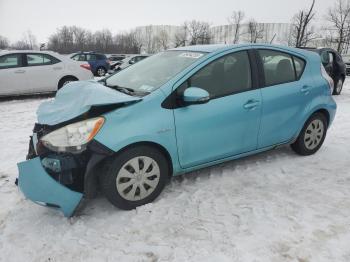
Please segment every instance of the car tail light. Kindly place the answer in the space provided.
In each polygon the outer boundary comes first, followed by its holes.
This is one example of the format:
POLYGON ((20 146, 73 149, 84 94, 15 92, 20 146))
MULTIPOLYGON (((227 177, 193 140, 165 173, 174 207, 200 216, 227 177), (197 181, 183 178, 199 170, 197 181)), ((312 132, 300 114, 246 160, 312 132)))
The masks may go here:
POLYGON ((89 64, 83 64, 79 66, 83 68, 84 68, 88 70, 91 70, 91 68, 89 64))
POLYGON ((323 65, 321 63, 321 73, 324 79, 328 81, 326 82, 328 82, 331 94, 333 93, 334 86, 334 82, 333 80, 328 74, 325 69, 323 65))

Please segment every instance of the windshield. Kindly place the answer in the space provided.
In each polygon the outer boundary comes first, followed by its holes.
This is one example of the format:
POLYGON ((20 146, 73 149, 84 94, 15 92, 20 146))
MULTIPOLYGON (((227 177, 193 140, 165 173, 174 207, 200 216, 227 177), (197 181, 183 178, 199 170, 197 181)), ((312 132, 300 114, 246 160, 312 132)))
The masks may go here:
POLYGON ((158 88, 164 84, 177 74, 196 61, 206 53, 183 51, 165 51, 152 56, 139 62, 128 68, 106 79, 106 85, 112 87, 118 87, 127 88, 139 92, 151 92, 158 88))

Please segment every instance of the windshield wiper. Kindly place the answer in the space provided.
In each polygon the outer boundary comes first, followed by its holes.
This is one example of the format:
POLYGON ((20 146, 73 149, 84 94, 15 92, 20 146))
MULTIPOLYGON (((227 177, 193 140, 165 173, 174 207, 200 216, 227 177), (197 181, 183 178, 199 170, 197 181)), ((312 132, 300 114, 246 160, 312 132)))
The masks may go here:
POLYGON ((141 95, 141 96, 149 94, 151 92, 141 91, 137 91, 131 88, 127 87, 123 87, 116 85, 106 85, 106 86, 114 89, 121 92, 132 96, 134 95, 138 96, 141 95))

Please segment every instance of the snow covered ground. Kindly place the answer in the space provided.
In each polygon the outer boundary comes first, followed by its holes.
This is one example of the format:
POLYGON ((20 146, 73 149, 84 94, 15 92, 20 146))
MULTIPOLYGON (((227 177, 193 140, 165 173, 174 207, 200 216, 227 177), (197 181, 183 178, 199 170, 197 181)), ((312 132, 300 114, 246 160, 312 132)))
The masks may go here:
POLYGON ((16 162, 23 160, 26 154, 29 136, 35 119, 35 110, 43 99, 34 99, 0 102, 0 261, 179 261, 266 261, 270 262, 293 261, 297 262, 350 261, 350 79, 342 95, 336 98, 338 105, 337 116, 320 151, 315 155, 307 157, 297 156, 287 147, 238 160, 173 179, 155 202, 132 211, 122 211, 115 208, 102 197, 90 201, 79 217, 67 219, 60 213, 25 200, 14 184, 17 175, 16 162))

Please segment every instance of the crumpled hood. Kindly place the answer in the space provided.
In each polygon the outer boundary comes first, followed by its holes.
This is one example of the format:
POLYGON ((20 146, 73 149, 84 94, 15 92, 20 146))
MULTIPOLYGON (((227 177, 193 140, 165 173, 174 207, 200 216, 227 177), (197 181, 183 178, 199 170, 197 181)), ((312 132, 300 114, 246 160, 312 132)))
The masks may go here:
POLYGON ((56 93, 56 97, 52 100, 44 102, 40 105, 37 111, 38 122, 41 124, 54 125, 70 120, 83 114, 89 111, 92 106, 99 106, 117 104, 125 103, 142 100, 142 98, 130 96, 114 90, 94 81, 81 81, 77 82, 73 82, 66 85, 56 93))

